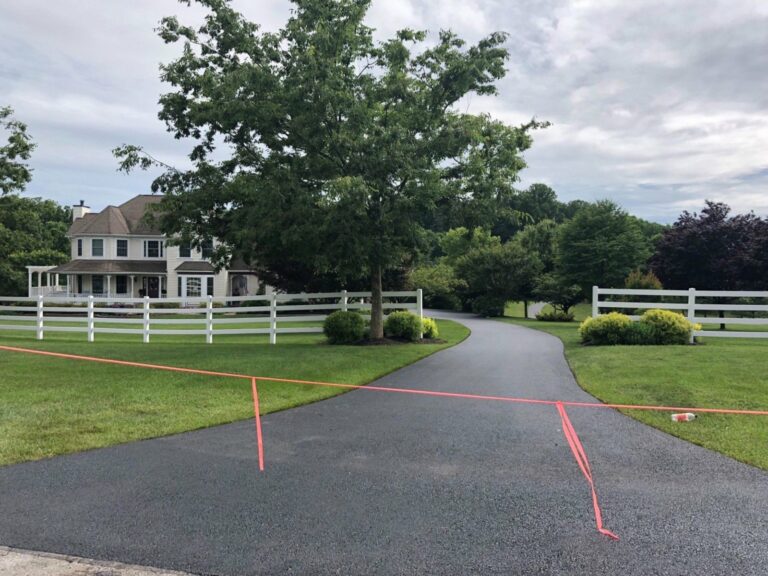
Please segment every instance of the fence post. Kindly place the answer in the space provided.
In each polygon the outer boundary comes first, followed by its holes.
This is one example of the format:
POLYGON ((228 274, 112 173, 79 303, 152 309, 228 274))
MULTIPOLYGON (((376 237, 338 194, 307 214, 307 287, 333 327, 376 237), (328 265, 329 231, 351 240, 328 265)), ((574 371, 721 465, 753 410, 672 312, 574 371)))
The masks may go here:
POLYGON ((211 344, 213 341, 213 299, 212 295, 208 295, 206 310, 206 343, 211 344))
POLYGON ((342 290, 341 309, 343 311, 348 311, 348 301, 347 290, 342 290))
POLYGON ((43 340, 44 336, 44 304, 43 297, 42 293, 38 295, 37 306, 37 323, 36 321, 37 329, 36 336, 37 340, 43 340))
POLYGON ((270 327, 269 338, 270 344, 276 344, 277 316, 277 293, 273 292, 270 304, 270 327))
POLYGON ((87 338, 88 342, 93 342, 95 330, 94 329, 94 304, 93 295, 88 295, 87 314, 87 338))
POLYGON ((145 295, 143 305, 143 343, 150 343, 150 298, 145 295))
POLYGON ((594 318, 598 316, 599 314, 598 300, 599 296, 599 290, 598 286, 593 286, 592 291, 592 317, 594 318))
MULTIPOLYGON (((695 292, 695 288, 689 288, 688 294, 688 298, 687 317, 690 323, 694 324, 695 312, 695 300, 696 296, 695 292)), ((695 331, 691 330, 690 340, 690 344, 694 344, 694 332, 695 331)))
POLYGON ((420 323, 420 332, 419 339, 423 338, 423 290, 419 288, 416 291, 416 295, 417 313, 419 317, 420 323))

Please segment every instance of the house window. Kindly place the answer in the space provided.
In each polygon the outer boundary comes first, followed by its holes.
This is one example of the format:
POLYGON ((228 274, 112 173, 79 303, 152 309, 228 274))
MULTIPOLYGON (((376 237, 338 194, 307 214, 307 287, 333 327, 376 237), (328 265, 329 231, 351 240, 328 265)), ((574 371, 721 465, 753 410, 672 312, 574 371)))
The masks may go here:
POLYGON ((82 257, 83 253, 83 240, 78 238, 77 243, 77 255, 78 257, 82 257))
POLYGON ((191 247, 189 243, 185 243, 187 244, 181 244, 179 247, 179 256, 182 258, 187 258, 191 257, 191 247))
POLYGON ((116 253, 117 257, 128 257, 128 239, 117 239, 117 251, 116 253))
POLYGON ((200 297, 202 285, 200 277, 188 277, 186 280, 186 297, 200 297))
POLYGON ((208 240, 208 241, 203 242, 201 246, 202 250, 202 256, 204 259, 208 259, 212 257, 213 253, 213 245, 212 241, 208 240))
POLYGON ((99 275, 100 276, 95 275, 91 277, 91 286, 92 290, 91 290, 93 294, 104 294, 104 277, 99 275))
POLYGON ((126 276, 116 276, 115 278, 116 282, 115 287, 116 285, 116 294, 127 294, 128 290, 128 280, 126 276))
POLYGON ((207 284, 207 294, 208 296, 212 296, 214 292, 214 280, 213 276, 208 276, 206 280, 207 284))
POLYGON ((144 257, 151 258, 158 258, 163 257, 163 245, 162 241, 156 240, 148 240, 144 242, 144 257))
POLYGON ((92 239, 92 246, 91 255, 94 257, 104 257, 104 239, 92 239))

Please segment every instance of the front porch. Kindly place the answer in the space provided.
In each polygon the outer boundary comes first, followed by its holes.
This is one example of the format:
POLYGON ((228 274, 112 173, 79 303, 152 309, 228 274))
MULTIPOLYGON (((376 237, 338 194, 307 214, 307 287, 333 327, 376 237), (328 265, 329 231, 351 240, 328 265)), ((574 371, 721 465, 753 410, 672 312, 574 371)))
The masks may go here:
POLYGON ((167 296, 167 279, 165 274, 152 275, 100 274, 72 274, 67 276, 67 285, 59 294, 69 297, 83 297, 91 295, 95 297, 140 298, 147 296, 151 298, 163 298, 167 296))
MULTIPOLYGON (((89 296, 123 298, 138 298, 146 296, 153 298, 162 298, 167 296, 167 284, 166 263, 162 261, 100 260, 81 259, 72 261, 56 267, 50 267, 44 273, 56 277, 56 285, 54 290, 49 291, 43 295, 59 295, 69 297, 89 296), (61 278, 66 280, 65 284, 58 285, 61 278)), ((30 296, 37 296, 30 289, 30 296)))

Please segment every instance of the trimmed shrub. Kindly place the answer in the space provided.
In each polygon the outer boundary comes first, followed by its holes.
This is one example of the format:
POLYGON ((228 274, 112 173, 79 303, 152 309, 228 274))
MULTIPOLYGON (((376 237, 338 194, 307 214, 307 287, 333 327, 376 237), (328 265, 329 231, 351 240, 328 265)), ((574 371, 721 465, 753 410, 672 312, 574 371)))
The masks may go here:
POLYGON ((386 318, 384 325, 384 332, 386 336, 394 338, 399 338, 410 341, 415 341, 419 339, 422 329, 419 317, 407 311, 397 311, 389 314, 386 318))
POLYGON ((542 311, 536 315, 536 319, 540 321, 551 322, 570 322, 574 320, 574 314, 571 312, 564 312, 561 310, 553 310, 549 311, 542 311))
POLYGON ((640 323, 652 327, 656 335, 656 343, 661 344, 689 344, 691 333, 694 327, 685 317, 680 314, 671 311, 656 309, 652 309, 645 312, 640 319, 640 323))
POLYGON ((423 338, 433 339, 438 338, 439 333, 436 321, 433 319, 424 317, 422 320, 423 338))
POLYGON ((484 317, 499 317, 503 316, 506 303, 505 299, 492 296, 481 296, 472 300, 471 308, 474 313, 484 317))
POLYGON ((350 344, 364 339, 366 329, 365 322, 362 316, 356 312, 348 311, 335 311, 326 318, 323 325, 323 331, 330 344, 350 344))
POLYGON ((580 326, 579 330, 583 343, 597 345, 615 345, 624 343, 624 338, 627 328, 631 325, 632 321, 628 316, 617 312, 613 312, 608 314, 586 319, 580 326))
POLYGON ((653 325, 640 322, 632 322, 626 329, 624 336, 624 341, 621 343, 628 345, 654 345, 659 343, 656 329, 653 325))

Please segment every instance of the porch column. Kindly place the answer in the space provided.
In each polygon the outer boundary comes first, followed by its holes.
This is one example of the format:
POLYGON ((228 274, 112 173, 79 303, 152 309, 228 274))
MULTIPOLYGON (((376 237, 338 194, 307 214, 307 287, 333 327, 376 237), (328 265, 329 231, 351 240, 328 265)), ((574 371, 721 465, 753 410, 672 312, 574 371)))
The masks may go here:
POLYGON ((110 296, 111 288, 111 275, 107 275, 107 298, 111 297, 110 296))
POLYGON ((134 282, 134 277, 133 275, 129 275, 130 281, 130 296, 131 298, 135 297, 134 292, 134 287, 135 289, 134 282))
POLYGON ((32 297, 32 277, 34 272, 30 269, 28 267, 28 297, 32 297))

